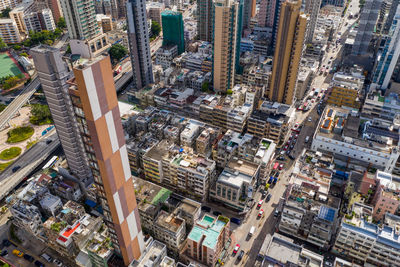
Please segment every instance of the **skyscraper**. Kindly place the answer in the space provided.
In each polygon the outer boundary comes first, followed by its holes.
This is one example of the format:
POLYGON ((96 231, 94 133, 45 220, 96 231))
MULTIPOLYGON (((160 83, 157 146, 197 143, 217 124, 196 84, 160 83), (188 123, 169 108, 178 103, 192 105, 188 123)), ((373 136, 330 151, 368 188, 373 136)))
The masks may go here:
POLYGON ((68 33, 71 39, 78 39, 83 40, 90 39, 100 33, 100 30, 96 21, 95 4, 93 0, 60 0, 61 4, 62 11, 67 25, 68 33))
POLYGON ((145 0, 129 0, 126 4, 127 15, 128 35, 129 44, 131 59, 133 74, 133 80, 136 91, 143 88, 154 82, 149 40, 149 34, 147 22, 146 7, 145 0))
POLYGON ((42 45, 31 49, 31 51, 39 78, 49 107, 52 115, 59 139, 63 148, 71 173, 77 177, 83 185, 88 185, 92 180, 92 174, 86 156, 75 116, 74 117, 72 103, 68 93, 68 86, 66 82, 71 76, 65 64, 62 60, 60 51, 58 49, 42 45))
POLYGON ((212 0, 198 0, 197 3, 197 28, 199 39, 205 41, 211 42, 212 40, 212 32, 213 28, 212 21, 213 3, 212 0))
POLYGON ((363 8, 360 15, 357 32, 353 46, 352 51, 352 55, 362 55, 366 54, 370 43, 380 10, 382 2, 382 0, 366 0, 363 8))
POLYGON ((177 45, 178 49, 178 55, 185 51, 184 32, 184 28, 182 16, 182 13, 169 10, 166 10, 161 13, 162 20, 163 40, 163 45, 177 45))
POLYGON ((242 25, 242 31, 244 30, 248 30, 250 27, 250 22, 251 18, 255 17, 256 13, 256 0, 244 0, 244 7, 242 25))
POLYGON ((373 85, 378 87, 381 89, 387 89, 392 76, 394 70, 399 58, 400 54, 400 6, 397 6, 396 12, 392 20, 392 24, 390 29, 388 35, 383 37, 384 41, 384 45, 380 50, 377 57, 377 61, 373 75, 373 85))
POLYGON ((276 4, 277 4, 279 0, 261 0, 260 5, 260 7, 258 17, 258 24, 256 24, 260 27, 267 27, 272 28, 274 24, 275 16, 276 4))
POLYGON ((268 96, 270 100, 291 105, 294 99, 297 79, 298 69, 302 53, 307 23, 307 19, 306 15, 300 12, 301 4, 301 0, 289 0, 283 3, 282 3, 278 29, 274 56, 271 82, 268 96))
POLYGON ((102 205, 104 218, 110 232, 110 237, 116 253, 122 256, 125 266, 129 265, 133 259, 138 259, 145 248, 143 234, 141 228, 139 214, 137 206, 123 130, 120 115, 110 60, 108 56, 99 56, 92 59, 81 59, 73 63, 74 78, 68 81, 70 95, 89 162, 98 192, 98 197, 102 205))
POLYGON ((317 21, 321 3, 321 0, 306 0, 305 5, 305 13, 310 16, 309 17, 308 29, 305 40, 306 43, 312 43, 315 29, 315 26, 317 21))
POLYGON ((234 76, 236 68, 237 39, 238 35, 238 26, 239 2, 232 0, 215 0, 213 10, 213 51, 214 49, 213 58, 213 86, 215 91, 220 92, 225 92, 234 85, 234 76))

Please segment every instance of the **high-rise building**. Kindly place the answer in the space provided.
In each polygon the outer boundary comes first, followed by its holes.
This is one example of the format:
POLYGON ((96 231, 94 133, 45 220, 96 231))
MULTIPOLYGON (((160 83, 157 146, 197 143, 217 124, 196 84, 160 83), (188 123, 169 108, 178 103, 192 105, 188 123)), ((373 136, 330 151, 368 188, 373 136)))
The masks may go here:
POLYGON ((10 44, 17 43, 21 42, 21 38, 17 25, 13 19, 5 18, 1 19, 0 20, 0 37, 6 44, 10 44))
POLYGON ((0 10, 3 10, 7 8, 13 8, 17 6, 18 4, 22 2, 22 0, 0 0, 0 10))
POLYGON ((398 60, 400 55, 400 6, 398 6, 395 14, 393 18, 391 27, 388 35, 383 37, 384 41, 384 45, 383 46, 378 53, 377 61, 373 75, 373 84, 381 89, 387 89, 398 60))
POLYGON ((250 27, 250 22, 251 18, 254 18, 256 14, 256 0, 244 0, 244 9, 243 13, 242 26, 244 31, 249 29, 250 27))
POLYGON ((42 45, 32 49, 31 51, 39 78, 49 107, 52 115, 59 139, 63 148, 71 173, 77 177, 82 184, 88 185, 92 179, 92 175, 84 150, 84 146, 77 126, 77 122, 73 112, 73 108, 71 100, 68 93, 68 86, 66 82, 70 77, 70 74, 65 63, 62 60, 60 50, 48 46, 42 45))
POLYGON ((213 47, 214 51, 213 58, 213 86, 215 91, 220 92, 225 92, 234 86, 234 76, 236 68, 237 39, 238 35, 238 26, 239 2, 232 0, 214 0, 213 17, 213 47))
POLYGON ((163 40, 163 46, 173 45, 177 45, 178 51, 178 56, 185 51, 184 34, 184 27, 183 22, 182 13, 169 10, 166 10, 161 13, 162 20, 163 40))
POLYGON ((96 17, 95 9, 95 5, 93 0, 60 0, 62 9, 67 26, 68 32, 71 39, 79 39, 81 40, 90 39, 100 33, 100 30, 97 24, 96 17))
POLYGON ((321 0, 306 0, 305 5, 305 10, 304 12, 308 15, 309 15, 308 29, 305 40, 306 43, 312 43, 315 29, 315 25, 316 25, 320 8, 321 2, 321 0))
POLYGON ((63 14, 61 9, 60 0, 46 0, 48 8, 52 11, 52 13, 55 23, 57 23, 62 16, 63 18, 63 14))
POLYGON ((126 5, 127 14, 128 36, 131 59, 133 74, 133 80, 136 91, 143 88, 154 82, 152 67, 151 52, 150 53, 149 34, 147 20, 146 7, 145 0, 129 0, 126 5))
POLYGON ((260 7, 258 17, 258 24, 256 24, 260 27, 268 27, 272 28, 274 24, 275 12, 275 7, 277 3, 278 0, 262 0, 260 3, 260 7))
POLYGON ((277 35, 273 64, 272 77, 268 96, 270 100, 291 105, 294 99, 299 65, 302 54, 304 39, 306 31, 307 21, 306 15, 300 12, 301 4, 301 0, 288 0, 282 4, 280 14, 279 25, 277 35))
POLYGON ((366 54, 370 43, 380 10, 382 2, 382 0, 366 0, 363 8, 360 15, 357 32, 353 46, 352 51, 352 55, 362 55, 366 54))
POLYGON ((212 36, 213 27, 212 20, 213 4, 212 0, 198 0, 197 3, 197 28, 199 39, 205 41, 211 42, 213 34, 212 36))
POLYGON ((129 265, 134 259, 139 259, 145 247, 135 195, 121 120, 110 60, 108 56, 101 55, 95 58, 87 59, 81 59, 72 63, 73 67, 74 77, 67 82, 70 86, 69 91, 78 124, 98 192, 98 197, 102 205, 105 222, 109 229, 111 241, 116 253, 122 256, 125 266, 129 265))

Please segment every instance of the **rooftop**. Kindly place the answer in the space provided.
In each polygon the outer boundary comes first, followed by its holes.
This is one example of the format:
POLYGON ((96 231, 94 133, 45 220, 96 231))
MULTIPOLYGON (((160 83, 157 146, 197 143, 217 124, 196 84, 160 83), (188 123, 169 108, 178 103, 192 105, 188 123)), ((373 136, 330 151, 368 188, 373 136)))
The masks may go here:
POLYGON ((221 220, 226 217, 220 216, 217 218, 207 215, 203 215, 205 216, 199 221, 198 221, 189 234, 187 238, 199 243, 202 239, 204 237, 202 244, 210 249, 214 249, 217 243, 219 236, 222 232, 227 223, 221 220))
POLYGON ((157 219, 156 223, 166 229, 167 229, 172 232, 177 232, 185 222, 184 220, 178 217, 173 214, 170 214, 163 210, 161 210, 157 219))

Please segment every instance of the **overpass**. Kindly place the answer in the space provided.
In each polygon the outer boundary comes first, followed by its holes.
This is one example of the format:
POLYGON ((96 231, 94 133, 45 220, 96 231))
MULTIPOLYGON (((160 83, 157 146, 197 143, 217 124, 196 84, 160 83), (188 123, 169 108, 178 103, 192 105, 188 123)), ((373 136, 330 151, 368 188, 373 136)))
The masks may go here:
POLYGON ((3 128, 21 107, 26 104, 26 103, 30 98, 36 91, 39 88, 40 84, 39 80, 36 74, 32 76, 32 80, 12 102, 0 113, 0 129, 4 129, 3 128))
POLYGON ((37 143, 33 146, 20 157, 0 174, 0 201, 11 192, 18 184, 41 164, 48 157, 57 149, 60 144, 58 137, 53 129, 53 134, 47 138, 37 143), (15 172, 11 171, 17 166, 21 167, 15 172), (51 143, 47 144, 48 140, 52 140, 51 143))

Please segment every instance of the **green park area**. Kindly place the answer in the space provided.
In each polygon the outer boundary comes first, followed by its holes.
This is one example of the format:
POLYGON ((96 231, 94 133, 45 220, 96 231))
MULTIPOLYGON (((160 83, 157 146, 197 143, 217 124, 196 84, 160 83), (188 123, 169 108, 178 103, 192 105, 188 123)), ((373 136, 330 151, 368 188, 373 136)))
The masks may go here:
POLYGON ((28 139, 34 134, 34 130, 32 127, 26 126, 24 127, 18 127, 11 130, 7 133, 8 137, 7 142, 10 143, 16 143, 24 141, 28 139))
POLYGON ((0 155, 0 159, 3 160, 8 160, 13 159, 20 155, 22 150, 21 148, 17 147, 13 147, 6 149, 1 152, 0 155))

